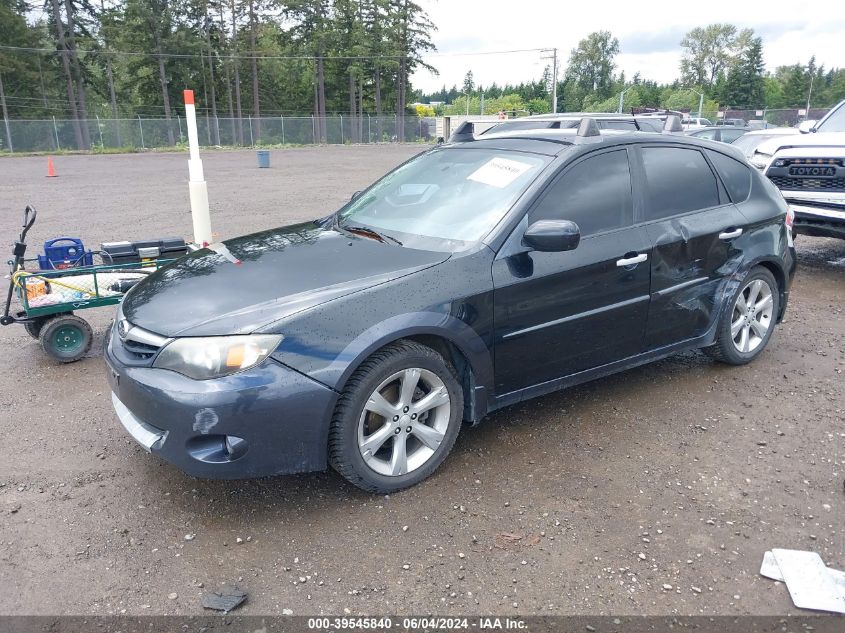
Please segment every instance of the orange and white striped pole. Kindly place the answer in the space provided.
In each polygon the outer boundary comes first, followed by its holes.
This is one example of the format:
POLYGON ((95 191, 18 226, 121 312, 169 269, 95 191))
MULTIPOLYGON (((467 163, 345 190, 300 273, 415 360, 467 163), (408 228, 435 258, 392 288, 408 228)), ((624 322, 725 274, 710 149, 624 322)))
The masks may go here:
POLYGON ((195 245, 202 247, 207 246, 212 240, 207 185, 204 179, 203 167, 199 152, 194 95, 193 90, 184 90, 184 97, 189 145, 189 190, 195 245))

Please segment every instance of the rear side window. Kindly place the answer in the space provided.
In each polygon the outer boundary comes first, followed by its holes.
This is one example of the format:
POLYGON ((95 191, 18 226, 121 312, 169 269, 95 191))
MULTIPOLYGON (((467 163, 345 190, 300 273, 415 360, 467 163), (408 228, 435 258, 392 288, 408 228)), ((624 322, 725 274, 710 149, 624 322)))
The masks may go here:
POLYGON ((734 159, 717 152, 708 152, 708 156, 715 167, 717 172, 722 180, 733 202, 738 203, 745 201, 749 196, 751 185, 751 173, 749 168, 744 164, 734 159))
POLYGON ((632 121, 614 121, 610 120, 608 121, 599 121, 599 127, 603 129, 612 129, 630 131, 636 131, 637 129, 635 123, 632 121))
POLYGON ((582 237, 631 225, 633 221, 633 200, 627 150, 616 150, 587 158, 568 170, 563 176, 554 183, 530 213, 531 221, 546 219, 570 220, 579 225, 582 237))
POLYGON ((645 213, 647 221, 660 219, 692 211, 713 207, 719 204, 718 186, 716 178, 702 154, 697 150, 673 147, 647 147, 642 149, 642 156, 646 178, 646 204, 645 213))
POLYGON ((726 129, 722 131, 721 140, 727 143, 731 143, 735 140, 741 136, 745 134, 745 130, 740 129, 736 129, 730 130, 726 129))
POLYGON ((645 131, 662 132, 663 126, 663 122, 658 119, 637 119, 637 123, 638 123, 641 131, 645 131))
POLYGON ((714 140, 716 137, 717 130, 705 130, 691 135, 698 138, 714 140))

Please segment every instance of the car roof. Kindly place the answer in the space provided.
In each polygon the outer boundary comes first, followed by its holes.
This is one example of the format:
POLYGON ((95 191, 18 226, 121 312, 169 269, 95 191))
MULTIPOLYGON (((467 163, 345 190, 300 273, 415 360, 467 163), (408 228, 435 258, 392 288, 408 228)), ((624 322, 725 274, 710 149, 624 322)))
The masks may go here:
POLYGON ((687 132, 688 135, 696 135, 706 131, 713 130, 724 130, 725 128, 739 130, 749 130, 748 126, 728 126, 723 125, 719 126, 707 126, 694 129, 687 132))
POLYGON ((614 118, 629 119, 635 118, 630 113, 602 113, 580 112, 568 112, 566 113, 549 113, 530 115, 529 116, 503 120, 504 121, 540 120, 579 119, 586 117, 600 119, 614 118))
POLYGON ((772 127, 763 129, 749 131, 746 135, 751 136, 778 135, 787 135, 800 133, 797 128, 787 127, 772 127))
POLYGON ((451 142, 441 146, 445 148, 462 148, 497 149, 535 153, 554 157, 575 147, 615 146, 634 143, 641 144, 679 144, 714 150, 731 155, 740 160, 746 160, 741 151, 727 144, 677 133, 633 132, 619 130, 603 129, 595 136, 579 136, 575 128, 561 129, 518 130, 483 135, 472 140, 451 142))

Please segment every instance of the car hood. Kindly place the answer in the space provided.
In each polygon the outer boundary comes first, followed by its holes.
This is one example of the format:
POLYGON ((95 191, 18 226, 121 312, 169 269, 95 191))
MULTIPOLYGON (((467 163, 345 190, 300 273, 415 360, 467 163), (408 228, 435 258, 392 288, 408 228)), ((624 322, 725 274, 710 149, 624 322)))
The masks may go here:
POLYGON ((795 134, 776 138, 764 141, 757 147, 756 152, 771 155, 782 149, 801 148, 821 148, 838 147, 845 148, 845 133, 812 133, 808 134, 795 134))
POLYGON ((448 253, 416 250, 379 242, 373 239, 345 234, 313 223, 306 223, 257 233, 215 244, 192 253, 152 274, 129 292, 122 303, 122 313, 131 323, 164 336, 203 336, 248 333, 277 320, 332 300, 430 267, 448 259, 448 253))

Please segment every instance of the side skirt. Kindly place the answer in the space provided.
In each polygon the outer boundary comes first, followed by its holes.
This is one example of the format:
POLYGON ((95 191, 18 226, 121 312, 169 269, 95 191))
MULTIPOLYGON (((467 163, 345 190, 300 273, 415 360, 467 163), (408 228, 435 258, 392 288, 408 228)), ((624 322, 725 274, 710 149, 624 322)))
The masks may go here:
POLYGON ((671 356, 679 352, 702 348, 712 344, 715 339, 715 323, 708 332, 701 336, 633 356, 594 368, 504 394, 495 398, 490 407, 489 412, 533 398, 545 395, 561 389, 574 386, 671 356))

